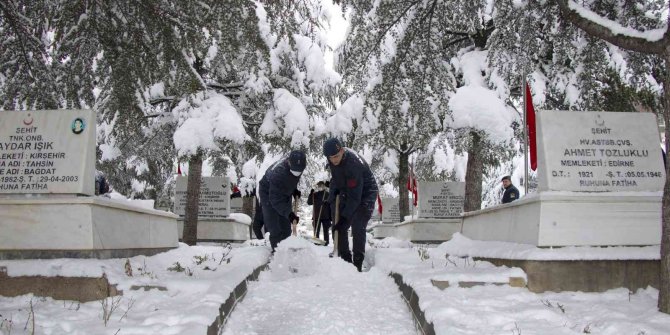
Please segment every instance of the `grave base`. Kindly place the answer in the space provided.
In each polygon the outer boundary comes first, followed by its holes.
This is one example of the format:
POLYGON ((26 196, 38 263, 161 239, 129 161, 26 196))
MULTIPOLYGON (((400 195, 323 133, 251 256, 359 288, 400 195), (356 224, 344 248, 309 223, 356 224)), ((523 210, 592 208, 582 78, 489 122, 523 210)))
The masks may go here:
POLYGON ((373 233, 376 238, 394 237, 403 240, 407 240, 418 243, 441 243, 449 240, 455 232, 461 232, 462 219, 437 219, 415 218, 410 220, 394 224, 382 224, 378 225, 373 228, 373 233))
POLYGON ((476 257, 475 260, 481 260, 490 262, 497 266, 517 267, 522 269, 527 275, 527 288, 532 292, 539 293, 547 291, 559 292, 566 291, 601 292, 617 288, 624 287, 634 292, 638 289, 650 286, 658 289, 660 281, 660 262, 656 260, 580 260, 572 261, 566 260, 554 261, 481 258, 476 257))
MULTIPOLYGON (((209 220, 198 220, 197 231, 197 241, 224 242, 236 242, 245 241, 250 239, 250 224, 238 221, 231 218, 223 218, 225 219, 209 220)), ((179 239, 183 239, 183 219, 179 219, 178 224, 179 239)))
POLYGON ((118 201, 97 197, 72 197, 46 198, 0 199, 0 259, 55 258, 65 257, 82 258, 97 258, 130 257, 138 255, 150 255, 177 247, 177 216, 171 213, 150 209, 137 207, 118 201))
POLYGON ((372 227, 372 233, 375 239, 382 239, 388 237, 393 237, 395 232, 395 228, 393 224, 384 223, 380 223, 372 227))
POLYGON ((625 246, 656 245, 660 244, 661 234, 661 195, 656 193, 587 193, 565 192, 543 192, 531 194, 511 203, 463 214, 463 235, 473 240, 516 242, 543 247, 558 246, 625 246))

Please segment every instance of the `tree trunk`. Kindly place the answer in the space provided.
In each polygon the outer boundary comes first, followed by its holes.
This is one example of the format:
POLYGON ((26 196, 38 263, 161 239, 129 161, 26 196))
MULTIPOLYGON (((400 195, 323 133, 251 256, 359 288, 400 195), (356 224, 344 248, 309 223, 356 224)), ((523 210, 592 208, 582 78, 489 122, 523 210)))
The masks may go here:
MULTIPOLYGON (((666 176, 662 204, 662 223, 661 242, 660 283, 658 303, 659 311, 670 314, 670 168, 670 164, 665 164, 666 176)), ((665 56, 665 64, 666 68, 663 86, 664 88, 664 106, 663 114, 665 126, 665 150, 667 155, 670 145, 670 52, 670 46, 668 46, 665 56)))
POLYGON ((409 199, 408 190, 406 185, 408 176, 409 166, 409 153, 398 152, 398 165, 399 169, 398 176, 397 180, 399 188, 399 209, 401 223, 403 221, 405 216, 409 215, 409 199))
POLYGON ((199 152, 189 158, 189 172, 187 184, 187 194, 183 234, 183 242, 189 245, 195 245, 197 241, 197 227, 198 219, 199 203, 202 169, 203 156, 201 152, 199 152))
POLYGON ((483 163, 481 157, 481 139, 479 134, 473 131, 470 135, 471 137, 471 143, 469 147, 466 175, 464 212, 467 212, 481 209, 481 202, 483 170, 483 163))

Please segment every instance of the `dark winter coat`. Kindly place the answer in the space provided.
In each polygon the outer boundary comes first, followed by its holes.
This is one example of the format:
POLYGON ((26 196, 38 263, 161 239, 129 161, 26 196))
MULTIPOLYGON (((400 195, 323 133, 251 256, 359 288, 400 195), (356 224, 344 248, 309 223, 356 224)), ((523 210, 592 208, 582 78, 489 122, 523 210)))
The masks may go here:
POLYGON ((332 178, 330 182, 330 188, 329 201, 332 207, 335 203, 335 197, 339 194, 341 197, 340 215, 345 218, 350 219, 359 206, 364 205, 373 208, 378 191, 378 187, 373 174, 365 160, 357 153, 347 148, 344 148, 345 152, 341 162, 336 166, 329 162, 328 164, 331 171, 332 178))
POLYGON ((331 220, 331 214, 330 207, 328 204, 329 194, 326 190, 312 193, 308 198, 307 203, 309 205, 313 205, 313 219, 321 218, 319 220, 331 220), (319 212, 322 213, 319 218, 319 212))
POLYGON ((519 192, 518 190, 515 186, 510 184, 505 190, 503 195, 502 202, 503 204, 512 202, 519 199, 519 192))
POLYGON ((260 181, 259 186, 259 190, 260 202, 262 206, 270 206, 281 216, 287 218, 292 211, 292 196, 300 178, 295 176, 290 172, 288 158, 283 158, 270 167, 260 181))

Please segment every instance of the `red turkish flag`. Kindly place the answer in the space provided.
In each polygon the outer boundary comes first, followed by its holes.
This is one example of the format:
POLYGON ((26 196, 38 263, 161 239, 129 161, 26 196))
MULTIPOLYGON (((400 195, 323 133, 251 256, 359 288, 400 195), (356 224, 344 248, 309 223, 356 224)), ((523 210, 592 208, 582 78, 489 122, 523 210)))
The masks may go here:
POLYGON ((418 191, 417 182, 415 176, 413 172, 413 168, 414 167, 410 166, 409 174, 407 184, 407 189, 412 192, 413 196, 413 203, 414 207, 416 207, 418 203, 418 191))
POLYGON ((526 111, 526 124, 528 131, 528 138, 530 158, 531 168, 534 172, 537 168, 537 155, 536 132, 536 127, 535 112, 532 100, 532 97, 529 85, 526 82, 526 101, 525 105, 526 111))
POLYGON ((377 197, 378 211, 381 216, 383 209, 382 201, 379 195, 379 193, 378 192, 377 197))

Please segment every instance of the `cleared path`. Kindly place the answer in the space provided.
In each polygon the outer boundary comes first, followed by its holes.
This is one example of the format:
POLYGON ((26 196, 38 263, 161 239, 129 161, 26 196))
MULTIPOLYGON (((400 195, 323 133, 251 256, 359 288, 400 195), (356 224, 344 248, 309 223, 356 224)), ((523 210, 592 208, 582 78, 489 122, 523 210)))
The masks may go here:
MULTIPOLYGON (((223 334, 229 335, 252 334, 358 334, 417 334, 410 312, 397 287, 390 277, 373 268, 368 272, 358 273, 353 265, 344 262, 338 258, 329 258, 327 253, 333 249, 329 247, 310 247, 298 251, 278 250, 270 264, 270 270, 263 272, 258 281, 250 284, 248 293, 244 299, 235 309, 223 330, 223 334)), ((302 242, 293 241, 295 247, 302 242)))

